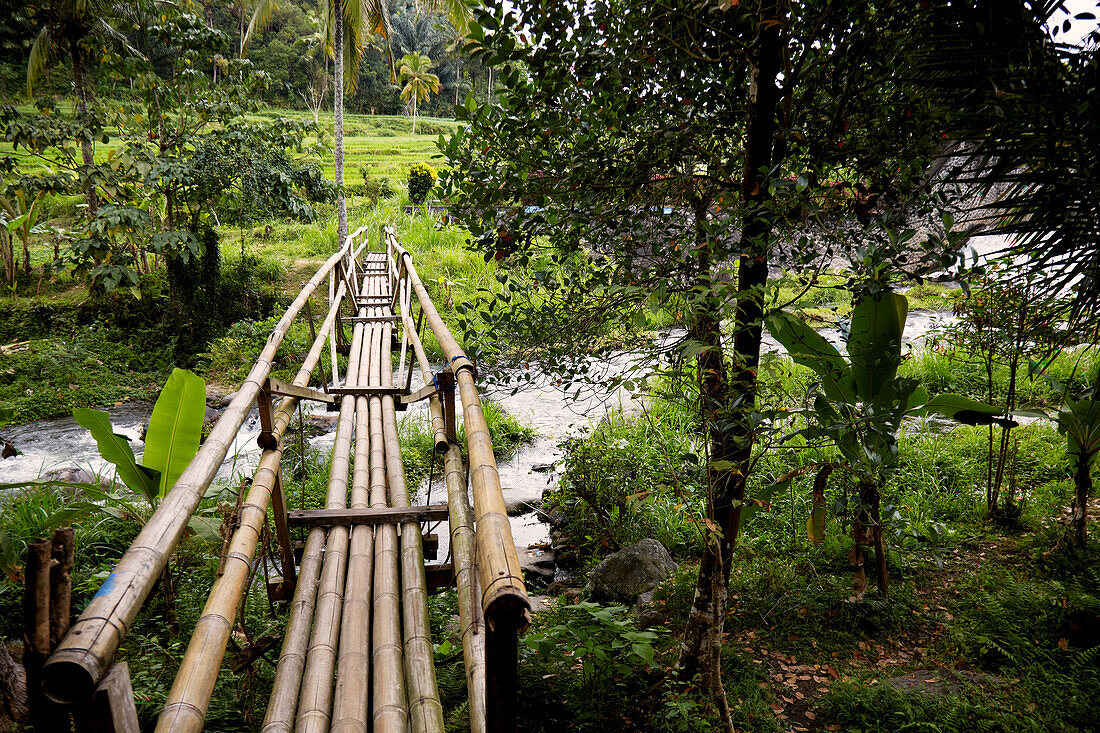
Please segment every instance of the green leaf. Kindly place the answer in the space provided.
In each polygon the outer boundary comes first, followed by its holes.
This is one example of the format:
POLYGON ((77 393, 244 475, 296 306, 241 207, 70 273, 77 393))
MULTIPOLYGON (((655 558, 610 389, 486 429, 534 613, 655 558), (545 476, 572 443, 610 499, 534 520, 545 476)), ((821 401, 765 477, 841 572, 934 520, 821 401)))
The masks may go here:
POLYGON ((873 401, 883 386, 894 378, 901 361, 901 346, 908 306, 906 298, 901 294, 886 292, 877 296, 865 294, 857 300, 853 308, 848 345, 848 352, 858 397, 865 402, 873 401))
POLYGON ((1000 408, 959 395, 949 393, 937 395, 916 410, 916 414, 936 413, 966 424, 988 424, 995 423, 1011 427, 1016 425, 1015 421, 1002 417, 997 417, 1003 412, 1000 408))
POLYGON ((193 516, 188 523, 188 527, 194 531, 196 535, 206 541, 218 544, 222 543, 223 539, 220 533, 220 529, 222 524, 221 520, 212 517, 198 516, 193 516))
POLYGON ((101 457, 114 465, 119 477, 131 491, 153 499, 156 495, 159 475, 157 471, 137 464, 128 440, 114 432, 107 412, 93 409, 78 408, 73 411, 75 421, 90 432, 95 440, 101 457))
POLYGON ((794 316, 780 312, 767 317, 764 323, 771 334, 787 351, 792 360, 815 371, 821 379, 824 392, 833 401, 850 403, 855 401, 855 388, 851 370, 846 360, 834 346, 812 328, 794 316))
POLYGON ((202 426, 205 415, 205 381, 189 371, 177 368, 172 373, 161 392, 154 407, 146 434, 143 464, 160 472, 160 482, 155 496, 162 498, 174 484, 197 452, 200 443, 202 426))

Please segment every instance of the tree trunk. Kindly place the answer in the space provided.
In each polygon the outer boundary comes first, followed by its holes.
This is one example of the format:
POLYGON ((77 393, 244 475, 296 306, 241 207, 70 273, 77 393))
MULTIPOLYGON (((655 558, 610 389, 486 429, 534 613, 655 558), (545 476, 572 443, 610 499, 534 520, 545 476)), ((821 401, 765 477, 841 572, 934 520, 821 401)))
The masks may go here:
MULTIPOLYGON (((86 62, 83 51, 78 40, 72 39, 70 43, 70 51, 75 88, 77 93, 77 116, 84 124, 88 124, 87 116, 89 99, 91 95, 87 75, 86 62)), ((89 134, 81 140, 81 148, 82 160, 85 174, 90 174, 94 164, 94 144, 89 134)), ((88 217, 93 217, 96 213, 98 206, 98 199, 94 185, 90 180, 84 183, 88 217)))
POLYGON ((338 230, 337 247, 342 246, 347 235, 347 216, 344 192, 343 110, 344 106, 344 70, 343 65, 344 21, 341 2, 334 0, 333 14, 334 56, 334 139, 335 181, 338 187, 337 209, 338 219, 338 230))
POLYGON ((742 194, 746 207, 742 231, 738 279, 738 294, 733 333, 734 355, 727 381, 721 339, 720 310, 724 292, 712 288, 711 312, 699 320, 697 338, 711 348, 700 357, 700 397, 704 410, 715 418, 709 422, 710 461, 732 464, 721 470, 707 469, 713 504, 708 510, 719 534, 707 545, 677 667, 687 676, 706 668, 718 650, 726 608, 726 591, 732 567, 732 553, 739 527, 747 477, 750 468, 753 437, 750 415, 755 403, 756 379, 763 325, 763 291, 768 275, 768 255, 772 229, 767 204, 770 197, 766 177, 774 162, 772 158, 778 100, 776 81, 780 66, 780 22, 776 0, 766 0, 761 7, 752 51, 742 194))
POLYGON ((30 236, 28 232, 27 236, 23 237, 23 266, 25 277, 29 280, 33 276, 29 247, 29 242, 30 236))
POLYGON ((16 267, 13 240, 9 232, 5 229, 0 228, 0 259, 2 259, 4 272, 4 283, 11 292, 12 297, 14 297, 14 288, 16 280, 16 267))
POLYGON ((26 676, 23 667, 14 660, 9 652, 6 644, 0 641, 0 731, 8 731, 23 730, 23 726, 30 721, 30 714, 26 676))
POLYGON ((1075 483, 1076 495, 1072 522, 1075 539, 1078 545, 1083 546, 1087 543, 1087 503, 1092 487, 1091 471, 1090 470, 1093 456, 1086 454, 1082 451, 1076 458, 1075 473, 1075 483))

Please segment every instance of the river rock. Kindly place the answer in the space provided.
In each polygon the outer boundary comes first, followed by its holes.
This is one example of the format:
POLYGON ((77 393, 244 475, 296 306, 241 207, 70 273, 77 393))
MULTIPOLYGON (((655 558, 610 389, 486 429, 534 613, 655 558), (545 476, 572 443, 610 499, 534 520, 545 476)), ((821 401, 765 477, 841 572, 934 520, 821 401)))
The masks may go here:
POLYGON ((547 596, 563 598, 565 602, 572 603, 579 601, 582 591, 582 589, 576 585, 576 579, 571 576, 567 576, 553 581, 547 588, 545 592, 547 596))
POLYGON ((516 551, 521 569, 526 576, 533 576, 546 582, 553 580, 555 573, 555 558, 553 550, 549 549, 517 547, 516 551))
POLYGON ((5 459, 21 455, 20 451, 16 449, 14 445, 4 440, 0 439, 0 459, 5 459))
POLYGON ((595 600, 622 601, 634 602, 641 595, 653 589, 674 572, 677 566, 664 546, 655 539, 647 538, 607 557, 592 570, 585 589, 595 600))
POLYGON ((517 498, 513 499, 506 499, 506 511, 508 516, 513 517, 522 515, 537 511, 539 503, 537 500, 522 498, 517 498))
POLYGON ((236 392, 226 392, 223 387, 215 384, 206 384, 206 402, 208 407, 215 409, 225 409, 236 395, 236 392))
POLYGON ((644 629, 664 625, 667 620, 666 614, 657 605, 654 600, 655 596, 655 590, 651 590, 640 595, 635 605, 635 611, 637 622, 640 628, 644 629))
POLYGON ((112 481, 109 477, 94 474, 86 468, 71 465, 55 468, 47 471, 40 476, 39 481, 54 481, 68 483, 80 483, 96 485, 104 489, 111 489, 112 481))
POLYGON ((553 471, 555 464, 551 463, 537 463, 531 466, 531 471, 537 473, 548 473, 553 471))

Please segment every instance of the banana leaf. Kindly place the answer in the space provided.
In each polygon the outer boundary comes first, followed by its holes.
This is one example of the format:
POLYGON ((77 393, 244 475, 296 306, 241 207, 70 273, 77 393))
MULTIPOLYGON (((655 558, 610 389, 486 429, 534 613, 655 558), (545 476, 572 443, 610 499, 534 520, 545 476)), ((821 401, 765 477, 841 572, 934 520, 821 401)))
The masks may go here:
POLYGON ((874 400, 883 386, 895 378, 901 359, 901 344, 908 308, 907 299, 902 295, 886 291, 879 296, 864 295, 857 300, 853 309, 847 348, 858 398, 866 402, 874 400))
POLYGON ((205 381, 189 371, 177 368, 172 373, 161 392, 154 407, 146 434, 143 464, 161 474, 156 493, 157 498, 163 497, 174 484, 198 451, 205 412, 205 381))
POLYGON ((156 497, 160 475, 157 470, 137 464, 128 440, 114 432, 107 412, 84 408, 76 408, 73 412, 75 421, 90 432, 96 441, 98 450, 102 458, 113 464, 119 477, 131 491, 147 497, 152 501, 156 497))
POLYGON ((815 371, 822 381, 822 388, 828 398, 835 402, 854 403, 856 395, 852 372, 846 360, 834 346, 812 328, 797 318, 781 311, 766 317, 765 324, 771 334, 787 351, 792 360, 815 371))

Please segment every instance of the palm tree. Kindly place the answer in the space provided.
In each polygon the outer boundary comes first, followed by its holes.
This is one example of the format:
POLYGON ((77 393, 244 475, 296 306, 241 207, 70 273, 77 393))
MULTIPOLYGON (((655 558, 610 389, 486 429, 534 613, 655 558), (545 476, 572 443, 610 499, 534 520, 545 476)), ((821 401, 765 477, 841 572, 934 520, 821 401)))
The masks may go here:
POLYGON ((440 89, 440 82, 438 77, 431 72, 433 65, 430 59, 419 52, 407 54, 402 58, 402 65, 399 71, 399 83, 406 82, 401 92, 401 98, 412 105, 413 124, 412 133, 416 134, 417 110, 419 101, 428 99, 431 93, 437 93, 440 89))
POLYGON ((332 37, 333 41, 331 47, 326 46, 330 58, 340 61, 334 63, 334 147, 335 181, 339 187, 337 203, 338 221, 337 246, 341 246, 347 235, 347 219, 346 204, 343 192, 344 177, 343 122, 344 92, 355 90, 359 67, 367 39, 370 34, 388 38, 392 31, 387 5, 383 0, 326 0, 325 38, 332 37), (338 15, 341 22, 333 22, 338 15))
MULTIPOLYGON (((34 84, 50 63, 59 55, 68 55, 71 63, 76 100, 76 111, 78 118, 85 118, 95 91, 88 75, 89 41, 94 36, 106 37, 119 43, 134 55, 142 55, 128 43, 124 35, 111 25, 111 20, 132 15, 133 9, 129 5, 99 0, 50 0, 27 4, 26 10, 34 23, 39 26, 39 31, 30 49, 26 78, 28 95, 32 94, 34 84)), ((94 144, 89 134, 81 141, 82 164, 89 172, 94 164, 94 144)), ((89 215, 96 212, 98 201, 94 185, 89 184, 85 193, 89 215)))

